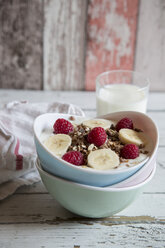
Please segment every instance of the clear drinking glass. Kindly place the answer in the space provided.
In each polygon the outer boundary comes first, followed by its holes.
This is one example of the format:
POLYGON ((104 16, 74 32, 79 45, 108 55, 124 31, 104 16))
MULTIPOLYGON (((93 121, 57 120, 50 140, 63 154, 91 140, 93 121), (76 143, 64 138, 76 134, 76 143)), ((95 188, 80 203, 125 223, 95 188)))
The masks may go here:
POLYGON ((125 70, 116 70, 114 71, 108 71, 101 74, 97 76, 96 81, 96 103, 97 115, 103 115, 109 113, 120 111, 136 111, 140 112, 145 113, 147 108, 147 103, 150 80, 142 74, 138 72, 125 70))

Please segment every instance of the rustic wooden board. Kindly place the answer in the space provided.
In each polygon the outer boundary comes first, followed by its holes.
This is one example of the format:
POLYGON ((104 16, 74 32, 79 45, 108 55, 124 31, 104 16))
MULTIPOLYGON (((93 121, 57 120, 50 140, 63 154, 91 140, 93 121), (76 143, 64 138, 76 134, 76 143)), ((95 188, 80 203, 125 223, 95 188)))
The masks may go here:
POLYGON ((107 0, 102 1, 100 0, 90 0, 88 10, 88 21, 87 32, 88 36, 87 45, 86 70, 86 90, 93 90, 95 87, 95 82, 96 76, 100 73, 108 70, 117 69, 132 69, 134 60, 134 48, 136 33, 136 24, 138 8, 138 0, 130 1, 132 0, 126 0, 122 1, 118 0, 111 1, 107 0))
MULTIPOLYGON (((67 91, 32 91, 18 90, 20 91, 14 90, 0 90, 0 107, 1 107, 6 103, 10 101, 19 100, 17 101, 26 100, 30 102, 51 102, 55 101, 62 102, 71 103, 75 104, 79 106, 89 113, 96 114, 96 105, 95 92, 75 91, 77 92, 67 91)), ((165 111, 165 97, 163 93, 152 93, 152 91, 149 95, 148 110, 150 112, 160 112, 163 114, 165 111)))
MULTIPOLYGON (((92 219, 80 217, 71 213, 60 206, 47 192, 41 183, 35 185, 31 187, 21 189, 15 194, 0 203, 0 247, 5 248, 27 248, 31 247, 38 248, 52 248, 56 247, 60 248, 64 247, 69 248, 83 248, 92 247, 105 248, 114 247, 118 248, 123 247, 131 248, 148 247, 155 247, 160 248, 165 247, 165 231, 164 227, 165 223, 165 188, 164 184, 165 162, 164 156, 165 144, 161 143, 158 154, 158 164, 156 173, 153 179, 146 187, 144 191, 134 203, 124 210, 112 217, 101 219, 92 219)), ((42 92, 5 90, 1 90, 0 93, 1 104, 13 100, 27 99, 32 102, 49 101, 57 100, 58 101, 73 101, 73 103, 78 104, 85 109, 87 113, 95 114, 95 97, 94 93, 80 92, 42 92)), ((165 138, 164 125, 164 121, 165 111, 162 105, 165 101, 164 94, 158 93, 152 93, 150 96, 150 113, 158 122, 161 136, 165 138)))
POLYGON ((49 225, 45 224, 21 224, 17 225, 13 224, 9 225, 0 225, 0 247, 5 248, 27 248, 31 247, 36 248, 85 248, 89 247, 92 248, 111 248, 109 247, 118 248, 133 248, 146 247, 150 248, 153 247, 160 248, 164 247, 165 238, 164 240, 165 232, 164 225, 160 224, 155 224, 151 226, 151 223, 141 224, 127 224, 123 225, 119 224, 98 223, 94 224, 87 224, 75 222, 67 222, 69 223, 53 224, 49 225))
POLYGON ((87 8, 87 0, 52 0, 50 1, 46 0, 44 6, 44 36, 43 40, 44 44, 44 89, 59 90, 79 90, 84 89, 84 67, 85 45, 85 28, 87 8))
POLYGON ((15 193, 16 194, 32 194, 43 193, 43 194, 47 193, 47 191, 45 187, 41 181, 39 182, 34 184, 30 186, 23 186, 18 189, 15 193))
POLYGON ((40 0, 32 1, 34 0, 17 0, 13 1, 7 0, 0 0, 0 28, 1 32, 0 37, 0 88, 4 88, 41 89, 42 87, 42 28, 43 14, 42 1, 40 0))
POLYGON ((141 0, 140 5, 139 16, 136 47, 135 66, 135 70, 140 71, 146 74, 150 78, 151 82, 151 89, 154 90, 165 91, 165 83, 164 85, 165 77, 164 69, 165 59, 165 25, 164 27, 165 21, 165 1, 161 0, 154 1, 154 0, 147 1, 141 0))
POLYGON ((151 90, 165 90, 164 83, 165 78, 164 74, 165 52, 165 43, 164 39, 165 31, 164 27, 165 17, 165 3, 161 0, 156 1, 134 0, 115 0, 111 1, 107 0, 90 0, 88 5, 88 0, 43 0, 38 0, 34 1, 30 0, 16 0, 12 1, 8 0, 0 0, 0 88, 43 89, 50 89, 71 90, 84 89, 86 80, 86 89, 94 89, 96 75, 103 71, 111 69, 133 69, 134 57, 138 3, 140 2, 138 18, 138 27, 137 34, 135 64, 134 69, 142 72, 151 78, 151 90), (88 9, 88 23, 86 23, 87 13, 88 9), (86 49, 86 39, 87 37, 87 52, 86 49), (85 74, 85 65, 86 67, 86 77, 85 74))
POLYGON ((125 222, 129 223, 131 221, 135 223, 138 222, 144 222, 165 223, 165 193, 157 194, 145 194, 140 195, 132 204, 125 209, 119 213, 113 216, 102 219, 94 219, 81 217, 72 213, 65 209, 55 200, 48 194, 16 194, 9 198, 2 201, 0 205, 0 224, 29 223, 44 223, 68 221, 85 221, 88 223, 93 222, 91 221, 100 222, 105 221, 114 223, 116 222, 121 223, 125 222))
MULTIPOLYGON (((55 223, 65 221, 70 221, 72 220, 84 222, 84 219, 85 218, 80 218, 61 207, 47 192, 41 183, 27 188, 23 188, 19 190, 12 196, 8 198, 0 203, 0 224, 15 223, 51 223, 55 223), (30 201, 30 207, 28 206, 30 201)), ((157 170, 155 175, 151 182, 144 188, 143 194, 133 203, 129 207, 112 217, 104 219, 103 222, 115 223, 130 222, 151 222, 158 223, 160 220, 163 224, 165 221, 165 197, 165 188, 164 181, 165 173, 164 146, 159 148, 157 163, 157 170), (134 217, 134 219, 130 218, 134 217)), ((91 222, 91 218, 86 220, 87 223, 91 222)), ((98 220, 94 220, 95 222, 98 220)))
POLYGON ((34 247, 35 248, 52 248, 56 247, 61 248, 63 247, 68 248, 79 248, 96 247, 100 248, 119 247, 135 248, 144 247, 155 247, 160 248, 164 247, 164 226, 160 224, 156 224, 151 227, 150 224, 139 224, 133 225, 129 224, 125 225, 108 225, 100 224, 90 225, 75 223, 70 223, 66 224, 54 225, 41 225, 37 224, 19 225, 6 225, 0 226, 0 246, 3 248, 12 248, 16 247, 18 248, 22 248, 22 243, 24 248, 34 247))
POLYGON ((165 116, 165 112, 150 112, 149 115, 155 122, 157 124, 160 136, 159 138, 159 142, 160 146, 164 146, 165 144, 165 127, 164 122, 165 116))

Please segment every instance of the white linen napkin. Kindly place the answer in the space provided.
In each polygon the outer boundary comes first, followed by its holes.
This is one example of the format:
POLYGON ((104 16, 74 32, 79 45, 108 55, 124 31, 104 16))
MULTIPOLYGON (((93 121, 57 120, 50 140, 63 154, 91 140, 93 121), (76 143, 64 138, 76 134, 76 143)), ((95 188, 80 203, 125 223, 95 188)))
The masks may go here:
POLYGON ((71 104, 64 104, 56 102, 50 103, 29 103, 25 101, 23 102, 14 101, 7 104, 4 107, 0 112, 0 200, 1 200, 14 193, 16 189, 22 185, 30 185, 40 180, 39 175, 35 168, 36 153, 35 148, 33 137, 33 123, 35 118, 39 115, 45 113, 51 113, 55 112, 62 113, 67 113, 73 115, 77 115, 84 116, 83 112, 80 108, 75 106, 71 104))

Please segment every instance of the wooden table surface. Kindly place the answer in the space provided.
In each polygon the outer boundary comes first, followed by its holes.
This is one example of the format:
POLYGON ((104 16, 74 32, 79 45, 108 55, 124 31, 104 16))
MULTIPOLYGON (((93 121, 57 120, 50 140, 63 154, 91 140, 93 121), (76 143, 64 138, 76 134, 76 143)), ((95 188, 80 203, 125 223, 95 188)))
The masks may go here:
MULTIPOLYGON (((111 217, 102 219, 90 219, 77 216, 64 209, 50 196, 41 182, 31 186, 22 187, 13 195, 0 203, 0 248, 24 248, 28 247, 39 248, 59 248, 57 247, 76 248, 97 247, 102 248, 117 247, 125 247, 129 248, 136 247, 165 247, 165 155, 165 93, 150 93, 148 108, 148 113, 158 125, 160 133, 160 141, 158 153, 156 174, 150 183, 146 186, 145 190, 134 203, 119 213, 111 217)), ((56 101, 73 103, 79 105, 88 116, 95 116, 95 94, 92 92, 54 92, 28 91, 0 90, 0 106, 9 101, 16 100, 28 100, 32 102, 49 101, 49 102, 56 101)))

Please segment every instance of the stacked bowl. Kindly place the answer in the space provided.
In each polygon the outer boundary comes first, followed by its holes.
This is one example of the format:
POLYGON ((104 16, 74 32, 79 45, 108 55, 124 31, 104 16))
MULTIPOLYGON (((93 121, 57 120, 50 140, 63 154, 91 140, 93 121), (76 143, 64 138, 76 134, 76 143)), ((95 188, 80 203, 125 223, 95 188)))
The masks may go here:
MULTIPOLYGON (((72 212, 86 217, 97 218, 110 216, 122 210, 135 200, 144 187, 152 178, 156 169, 156 156, 158 145, 158 131, 154 121, 146 115, 139 112, 129 111, 123 111, 101 116, 99 118, 108 120, 112 120, 115 122, 125 117, 130 118, 137 125, 135 126, 142 130, 149 138, 150 146, 150 151, 146 159, 131 167, 128 167, 124 169, 110 170, 98 170, 89 168, 85 168, 71 164, 56 156, 46 148, 42 141, 41 136, 44 130, 52 128, 55 121, 60 118, 69 119, 70 115, 64 114, 59 114, 51 113, 38 116, 34 123, 34 137, 38 158, 36 162, 36 165, 42 180, 49 193, 64 207, 72 212)), ((76 120, 81 120, 82 117, 74 116, 76 120)))

